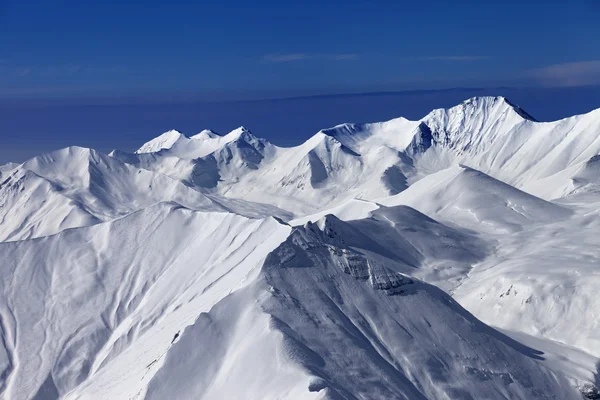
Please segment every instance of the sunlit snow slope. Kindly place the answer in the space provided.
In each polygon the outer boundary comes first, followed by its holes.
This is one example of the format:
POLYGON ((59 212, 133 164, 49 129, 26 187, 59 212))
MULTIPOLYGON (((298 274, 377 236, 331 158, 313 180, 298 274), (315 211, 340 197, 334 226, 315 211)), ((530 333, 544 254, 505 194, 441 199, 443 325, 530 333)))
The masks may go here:
POLYGON ((208 129, 189 137, 177 131, 168 131, 131 153, 115 150, 109 156, 91 149, 71 147, 0 168, 0 397, 7 399, 368 399, 565 399, 600 398, 600 296, 600 110, 554 122, 541 123, 501 96, 470 99, 452 108, 435 110, 416 122, 401 118, 379 123, 345 124, 319 131, 298 147, 277 147, 242 127, 222 136, 208 129))

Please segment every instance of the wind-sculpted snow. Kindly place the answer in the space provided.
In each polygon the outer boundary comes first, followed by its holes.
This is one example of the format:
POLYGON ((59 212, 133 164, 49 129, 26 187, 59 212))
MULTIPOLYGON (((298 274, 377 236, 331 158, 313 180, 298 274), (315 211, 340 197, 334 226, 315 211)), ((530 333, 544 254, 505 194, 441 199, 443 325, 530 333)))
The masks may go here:
POLYGON ((300 146, 281 148, 241 127, 222 136, 208 129, 189 137, 170 130, 131 153, 115 150, 108 156, 89 148, 69 147, 0 169, 0 398, 48 400, 69 399, 557 399, 594 398, 600 391, 599 278, 600 252, 600 110, 554 122, 541 123, 501 96, 470 99, 452 108, 435 110, 416 122, 401 118, 379 123, 347 123, 319 131, 300 146))

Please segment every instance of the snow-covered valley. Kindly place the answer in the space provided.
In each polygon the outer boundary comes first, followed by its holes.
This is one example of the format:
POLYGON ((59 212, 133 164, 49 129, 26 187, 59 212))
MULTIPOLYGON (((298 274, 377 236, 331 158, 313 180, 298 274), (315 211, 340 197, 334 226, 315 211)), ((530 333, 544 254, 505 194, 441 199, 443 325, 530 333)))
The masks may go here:
POLYGON ((320 131, 295 148, 279 147, 241 127, 223 136, 207 129, 189 137, 177 131, 168 131, 131 153, 116 150, 107 155, 92 149, 71 147, 0 168, 0 397, 8 399, 546 399, 600 399, 600 149, 600 110, 558 121, 541 123, 503 97, 478 97, 451 108, 435 110, 416 122, 402 118, 371 124, 344 124, 320 131))

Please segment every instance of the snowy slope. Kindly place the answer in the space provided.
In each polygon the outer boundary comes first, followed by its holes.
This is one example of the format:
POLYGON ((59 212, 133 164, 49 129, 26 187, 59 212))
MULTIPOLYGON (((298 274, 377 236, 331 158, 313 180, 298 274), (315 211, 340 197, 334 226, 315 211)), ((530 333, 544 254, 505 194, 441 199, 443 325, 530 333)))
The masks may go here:
POLYGON ((9 260, 0 284, 4 358, 3 391, 8 398, 21 399, 43 394, 69 398, 199 398, 316 398, 324 394, 346 398, 441 398, 485 393, 488 398, 576 398, 576 389, 564 378, 538 363, 539 355, 483 325, 441 291, 394 271, 400 262, 422 264, 417 246, 409 233, 396 239, 405 246, 389 255, 381 245, 355 237, 370 228, 352 226, 331 216, 295 230, 273 219, 249 219, 229 213, 196 212, 164 202, 107 223, 71 230, 50 237, 0 244, 2 259, 9 260), (369 252, 353 251, 354 240, 369 252))
POLYGON ((538 353, 481 324, 440 290, 397 273, 351 249, 328 243, 327 235, 314 224, 294 230, 288 239, 269 256, 256 283, 226 298, 188 328, 167 354, 165 364, 150 383, 147 399, 160 399, 171 396, 182 398, 338 399, 517 398, 569 399, 580 397, 562 379, 540 365, 538 353))
POLYGON ((163 149, 169 149, 173 147, 179 140, 187 141, 187 138, 179 132, 175 130, 171 130, 164 133, 141 146, 135 153, 138 154, 150 153, 157 152, 163 149))
POLYGON ((458 165, 427 176, 396 196, 386 198, 379 201, 384 205, 395 205, 402 204, 411 206, 429 215, 480 231, 501 232, 513 232, 521 230, 533 223, 547 223, 568 218, 571 214, 570 210, 521 191, 474 169, 458 165))
POLYGON ((42 390, 57 392, 61 397, 81 385, 96 393, 91 398, 128 398, 144 387, 147 366, 166 351, 176 333, 192 323, 200 312, 209 310, 215 303, 250 279, 262 259, 287 236, 290 228, 270 218, 265 220, 250 219, 229 213, 193 212, 173 203, 161 203, 113 221, 89 227, 70 230, 45 238, 0 244, 0 254, 4 263, 0 285, 3 345, 0 351, 1 386, 5 397, 12 399, 29 399, 42 390))
MULTIPOLYGON (((423 279, 446 290, 452 289, 468 274, 474 264, 484 259, 493 247, 486 241, 467 231, 450 227, 436 221, 412 208, 404 206, 386 207, 379 205, 372 209, 373 203, 361 202, 347 209, 337 208, 329 211, 345 219, 342 223, 339 218, 332 215, 308 217, 310 221, 321 221, 320 225, 325 225, 326 234, 336 237, 343 244, 383 262, 395 271, 423 279), (347 211, 354 211, 353 215, 347 211)), ((302 220, 294 220, 295 225, 302 220)))
POLYGON ((461 163, 479 170, 519 188, 525 187, 568 168, 586 161, 600 152, 600 110, 554 122, 544 123, 537 122, 521 110, 502 97, 486 97, 470 99, 455 107, 445 110, 436 110, 421 120, 431 130, 421 139, 429 144, 428 148, 416 157, 423 168, 433 169, 444 169, 443 162, 461 163))
POLYGON ((375 149, 365 154, 358 154, 333 136, 320 132, 299 146, 291 148, 280 148, 256 137, 241 127, 225 136, 202 141, 192 138, 179 141, 171 148, 145 154, 129 154, 118 151, 111 152, 111 156, 134 166, 166 174, 187 184, 229 197, 242 198, 252 201, 271 204, 300 216, 331 205, 335 202, 341 203, 352 198, 373 194, 379 197, 397 193, 406 188, 404 169, 411 170, 402 160, 408 159, 393 149, 375 149))
POLYGON ((112 155, 124 162, 165 174, 194 186, 206 188, 223 195, 276 205, 293 213, 298 217, 358 198, 370 200, 399 193, 423 177, 459 164, 463 164, 544 199, 553 199, 573 192, 582 185, 576 173, 600 151, 600 110, 550 123, 537 122, 523 110, 501 97, 481 97, 468 100, 452 108, 435 110, 417 122, 399 118, 382 123, 360 124, 344 124, 320 131, 301 145, 293 148, 280 148, 258 138, 242 127, 222 136, 208 130, 189 138, 175 131, 168 132, 145 144, 134 155, 115 151, 112 155))
MULTIPOLYGON (((479 233, 479 237, 487 241, 491 249, 485 259, 472 265, 464 279, 459 276, 447 286, 431 281, 451 291, 459 302, 485 322, 508 329, 541 336, 576 347, 600 357, 599 328, 597 314, 600 305, 597 294, 600 256, 597 250, 600 246, 597 202, 599 198, 594 192, 585 192, 572 196, 557 204, 537 198, 470 168, 456 166, 426 177, 398 195, 380 200, 386 206, 402 204, 412 206, 424 213, 454 226, 464 227, 479 233)), ((593 164, 580 173, 593 173, 593 164)))
POLYGON ((50 235, 69 228, 91 225, 101 221, 81 204, 62 194, 61 190, 47 180, 30 171, 17 169, 4 179, 0 184, 0 240, 13 240, 50 235))
MULTIPOLYGON (((459 302, 484 321, 508 329, 545 337, 583 350, 600 358, 600 319, 598 315, 600 300, 597 295, 600 282, 599 266, 600 226, 597 204, 599 197, 594 197, 589 205, 574 207, 575 215, 569 219, 546 224, 532 224, 525 230, 509 235, 488 235, 497 241, 496 249, 490 256, 471 270, 469 277, 455 290, 454 295, 459 302)), ((565 207, 574 205, 565 203, 565 207)))
POLYGON ((452 108, 435 110, 416 122, 401 118, 381 123, 343 124, 319 131, 297 147, 279 148, 242 127, 222 136, 208 129, 189 137, 177 131, 167 132, 130 153, 115 150, 108 156, 91 149, 71 147, 0 168, 0 393, 2 399, 162 399, 166 398, 329 399, 575 399, 597 390, 600 351, 599 296, 600 110, 554 122, 541 123, 502 97, 472 98, 452 108), (489 326, 502 328, 512 339, 489 326))
POLYGON ((276 208, 234 199, 226 199, 201 193, 179 181, 165 175, 134 167, 90 149, 78 147, 71 147, 37 157, 30 160, 3 175, 0 188, 0 240, 18 240, 49 235, 70 228, 89 225, 123 216, 157 202, 173 201, 193 210, 224 212, 231 211, 251 217, 261 217, 272 215, 288 219, 290 214, 276 208))
POLYGON ((573 195, 584 193, 596 193, 600 192, 600 155, 597 154, 585 161, 566 168, 548 177, 526 185, 524 189, 533 193, 538 193, 541 197, 551 199, 558 199, 573 195))
POLYGON ((16 163, 9 162, 9 163, 1 165, 0 166, 0 176, 2 176, 2 174, 10 171, 18 166, 18 164, 16 163))

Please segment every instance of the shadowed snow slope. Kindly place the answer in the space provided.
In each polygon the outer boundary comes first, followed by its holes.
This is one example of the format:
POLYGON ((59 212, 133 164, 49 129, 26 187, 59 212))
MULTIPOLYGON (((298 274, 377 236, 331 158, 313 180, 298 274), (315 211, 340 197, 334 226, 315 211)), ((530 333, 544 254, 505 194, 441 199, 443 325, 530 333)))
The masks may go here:
MULTIPOLYGON (((446 226, 409 207, 403 206, 371 208, 369 203, 362 202, 363 206, 368 212, 360 218, 351 218, 346 224, 333 215, 328 215, 320 220, 319 225, 331 239, 383 261, 395 271, 424 279, 445 289, 451 289, 467 275, 473 264, 485 258, 491 247, 487 242, 468 232, 446 226)), ((344 209, 333 209, 341 216, 347 215, 344 209)), ((352 209, 357 209, 356 204, 352 209)))
POLYGON ((298 147, 279 148, 242 127, 222 136, 206 129, 190 137, 172 130, 145 144, 133 154, 115 150, 109 155, 73 146, 22 163, 0 166, 0 398, 21 400, 140 399, 562 399, 592 398, 600 382, 600 299, 598 295, 600 255, 600 111, 542 124, 502 97, 472 98, 452 108, 435 110, 417 122, 399 118, 384 123, 344 124, 319 131, 298 147), (505 328, 513 340, 484 324, 505 328))
POLYGON ((165 363, 150 383, 147 399, 163 399, 170 396, 179 398, 342 399, 513 398, 567 399, 580 397, 561 379, 540 365, 539 354, 479 322, 440 290, 388 269, 384 265, 348 248, 328 243, 328 235, 312 224, 302 228, 296 228, 289 238, 268 257, 256 283, 227 297, 188 328, 167 354, 165 363))

